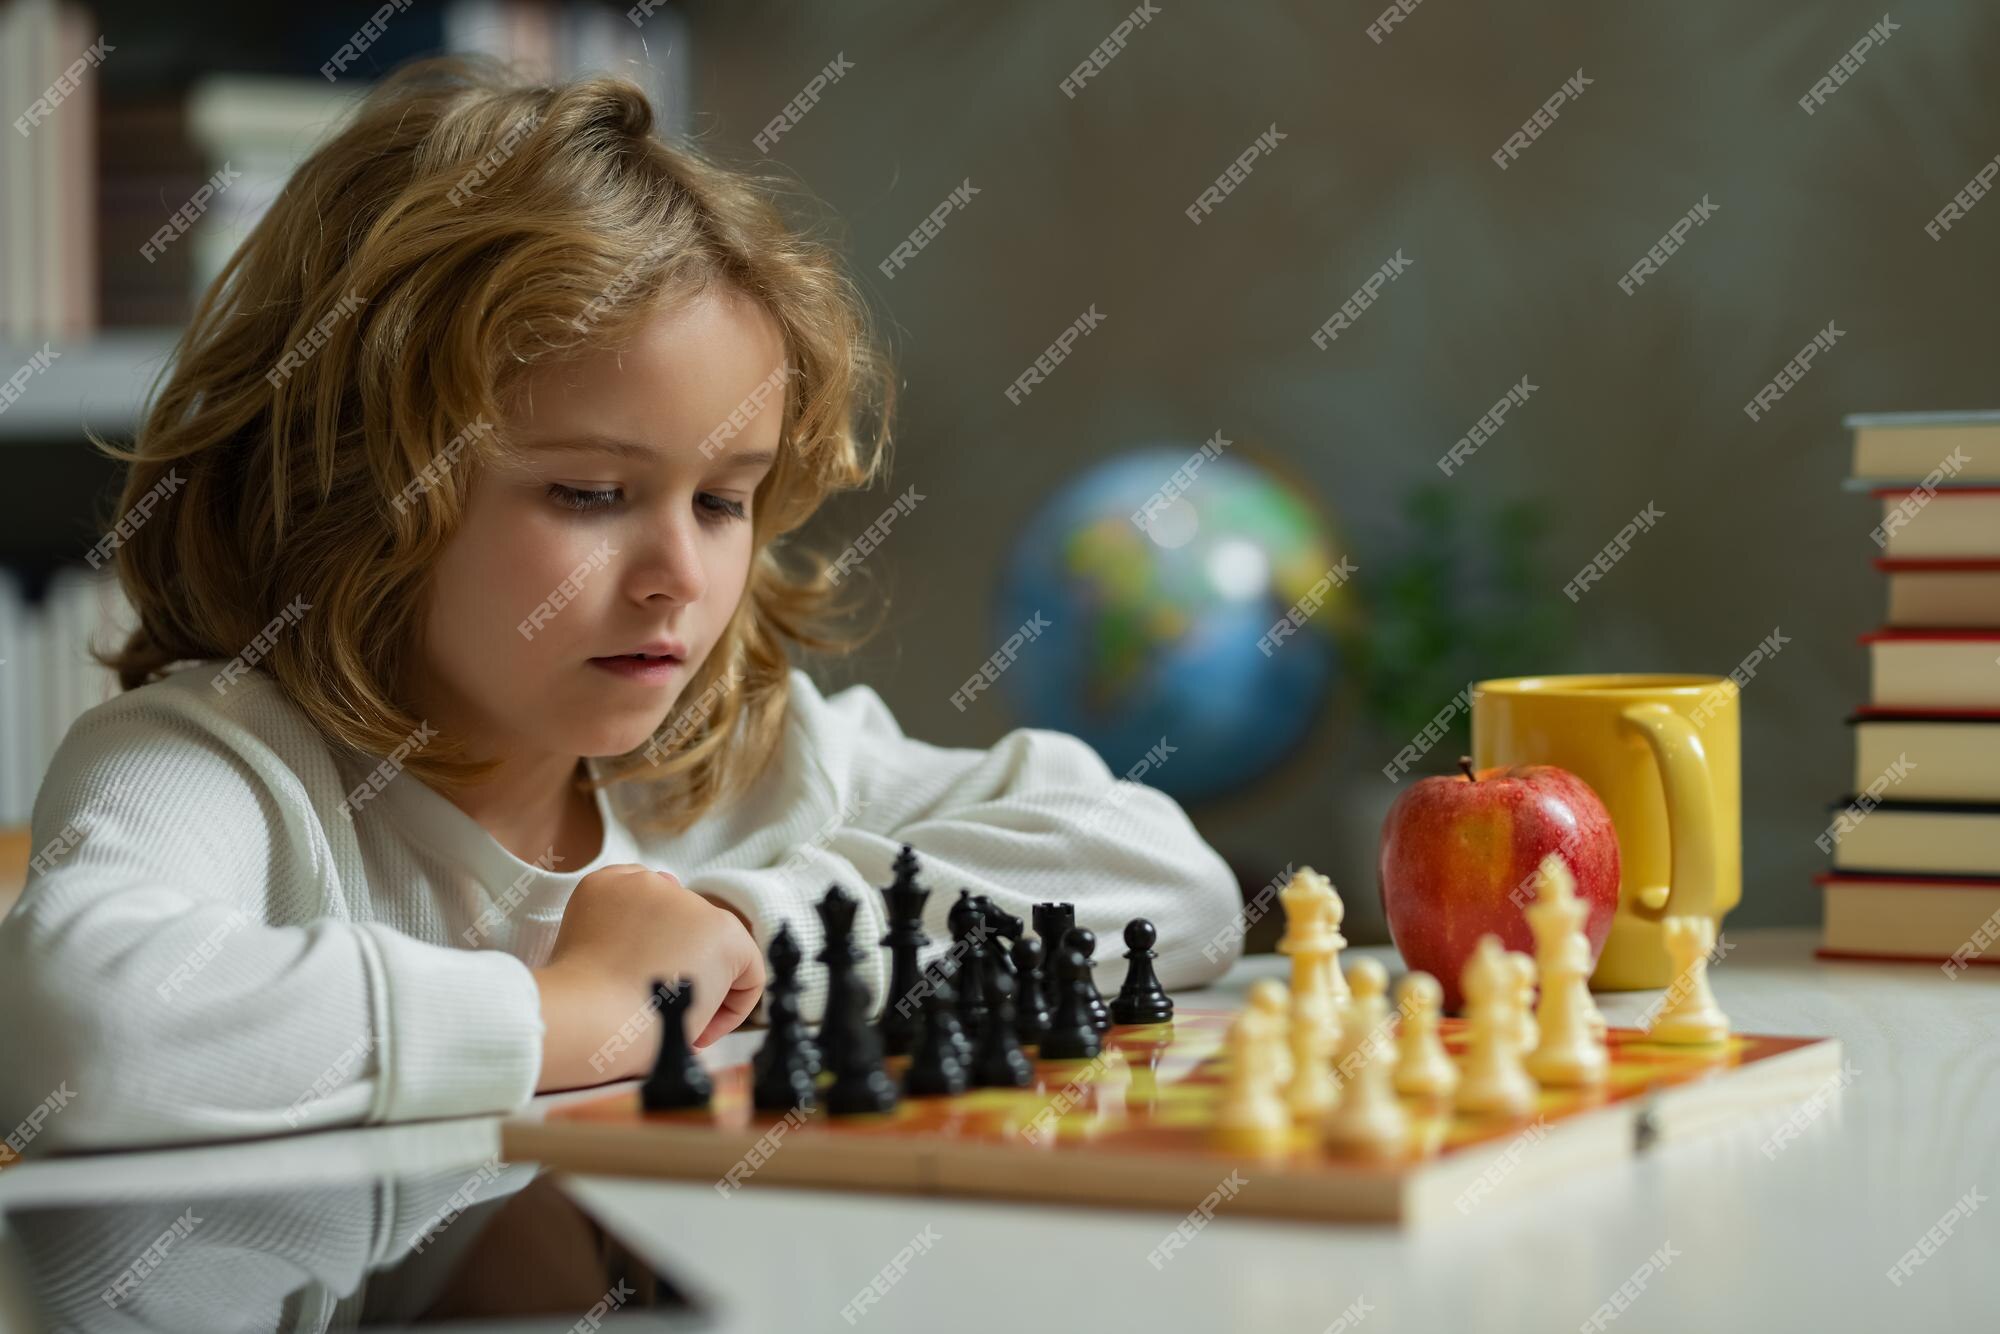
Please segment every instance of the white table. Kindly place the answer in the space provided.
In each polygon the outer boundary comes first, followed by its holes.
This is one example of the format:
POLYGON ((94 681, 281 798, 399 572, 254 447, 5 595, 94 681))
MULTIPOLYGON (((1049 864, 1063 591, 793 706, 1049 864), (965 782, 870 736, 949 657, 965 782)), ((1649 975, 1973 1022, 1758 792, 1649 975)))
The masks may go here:
MULTIPOLYGON (((1897 1285, 1886 1274, 1967 1193, 2000 1191, 2000 975, 1977 969, 1949 981, 1934 967, 1816 963, 1811 931, 1725 932, 1735 948, 1712 972, 1717 993, 1740 1030, 1842 1037, 1853 1074, 1839 1101, 1774 1154, 1761 1151, 1786 1116, 1771 1112, 1700 1140, 1659 1146, 1633 1164, 1488 1207, 1425 1232, 1231 1219, 1228 1206, 1159 1269, 1147 1259, 1180 1218, 1166 1214, 756 1188, 721 1197, 706 1183, 578 1178, 574 1193, 636 1248, 718 1305, 723 1330, 845 1330, 842 1310, 919 1234, 936 1239, 852 1326, 873 1331, 1066 1329, 1324 1331, 1352 1312, 1348 1329, 1574 1330, 1584 1325, 1663 1247, 1666 1262, 1630 1288, 1603 1328, 1629 1330, 1992 1328, 2000 1285, 1991 1272, 2000 1243, 2000 1202, 1979 1200, 1897 1285)), ((478 1162, 496 1145, 495 1122, 480 1120, 326 1134, 245 1145, 25 1164, 0 1176, 0 1203, 84 1197, 114 1180, 123 1189, 322 1179, 478 1162)), ((1232 995, 1283 965, 1269 956, 1245 962, 1218 990, 1232 995)), ((1628 1024, 1657 992, 1602 997, 1610 1022, 1628 1024)))

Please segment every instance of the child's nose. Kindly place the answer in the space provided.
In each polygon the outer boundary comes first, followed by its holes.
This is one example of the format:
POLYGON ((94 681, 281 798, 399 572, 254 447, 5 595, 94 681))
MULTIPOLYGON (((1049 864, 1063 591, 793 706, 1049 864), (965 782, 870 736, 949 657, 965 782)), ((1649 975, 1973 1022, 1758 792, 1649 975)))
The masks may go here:
POLYGON ((643 600, 658 597, 681 603, 694 603, 704 594, 707 583, 700 544, 690 527, 667 522, 648 533, 642 550, 636 551, 627 579, 637 597, 643 600))

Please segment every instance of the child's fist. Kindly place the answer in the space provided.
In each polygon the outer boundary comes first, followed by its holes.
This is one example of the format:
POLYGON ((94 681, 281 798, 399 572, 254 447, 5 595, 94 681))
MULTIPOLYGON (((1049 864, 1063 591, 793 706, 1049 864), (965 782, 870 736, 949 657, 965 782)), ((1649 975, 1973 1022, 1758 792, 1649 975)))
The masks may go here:
POLYGON ((543 1089, 645 1073, 651 1066, 651 1043, 635 1043, 587 1076, 578 1068, 650 1000, 649 982, 688 977, 695 988, 688 1029, 696 1046, 706 1045, 739 1025, 754 1009, 764 985, 763 962, 750 931, 736 914, 684 888, 673 876, 631 863, 605 867, 584 877, 572 892, 547 964, 535 973, 542 992, 545 1027, 543 1089))

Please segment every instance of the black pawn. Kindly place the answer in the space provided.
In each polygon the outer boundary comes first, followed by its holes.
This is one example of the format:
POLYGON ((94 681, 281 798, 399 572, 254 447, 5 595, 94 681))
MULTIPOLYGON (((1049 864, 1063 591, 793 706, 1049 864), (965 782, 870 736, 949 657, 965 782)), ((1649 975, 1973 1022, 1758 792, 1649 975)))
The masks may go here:
POLYGON ((973 1064, 974 1049, 971 1036, 965 1029, 957 1010, 957 994, 952 973, 943 958, 933 962, 926 971, 934 1003, 925 1006, 924 1019, 926 1028, 941 1022, 944 1038, 968 1076, 973 1064))
POLYGON ((1078 979, 1090 1021, 1100 1033, 1109 1028, 1112 1022, 1109 1010, 1095 982, 1093 963, 1096 940, 1094 933, 1086 928, 1072 927, 1067 936, 1067 943, 1082 954, 1084 962, 1078 979))
POLYGON ((1091 1021, 1084 990, 1089 984, 1081 977, 1087 966, 1087 957, 1071 942, 1062 950, 1052 971, 1056 975, 1059 997, 1049 1027, 1040 1044, 1040 1055, 1045 1059, 1089 1059, 1102 1051, 1102 1035, 1091 1021))
POLYGON ((1120 991, 1110 1007, 1113 1020, 1120 1024, 1153 1024, 1166 1022, 1173 1017, 1173 1003, 1159 981, 1153 964, 1157 930, 1148 919, 1136 918, 1127 923, 1123 934, 1127 949, 1128 970, 1120 991))
POLYGON ((707 1107, 713 1094, 711 1080, 694 1056, 685 1031, 686 1016, 692 1002, 692 984, 683 977, 671 988, 658 979, 652 983, 652 994, 661 1019, 660 1051, 653 1070, 641 1088, 642 1106, 647 1110, 668 1110, 707 1107))
POLYGON ((904 1093, 911 1097, 955 1096, 966 1091, 970 1081, 967 1061, 961 1050, 963 1035, 956 1016, 953 995, 947 981, 936 981, 925 1005, 919 1040, 904 1080, 904 1093))
POLYGON ((781 926, 768 951, 772 977, 766 992, 767 1034, 753 1061, 753 1105, 758 1112, 786 1112, 794 1109, 811 1110, 815 1102, 815 1077, 820 1066, 818 1050, 806 1030, 799 1012, 797 972, 803 956, 787 925, 781 926))
POLYGON ((783 1019, 796 1034, 796 1047, 809 1075, 817 1076, 823 1068, 822 1052, 804 1021, 798 1000, 800 988, 798 973, 803 961, 803 953, 787 923, 782 925, 766 955, 771 967, 771 980, 767 988, 767 1021, 774 1030, 780 1027, 780 995, 790 998, 783 1019))
POLYGON ((1020 1048, 1015 1028, 1014 981, 1011 976, 1000 974, 994 978, 995 987, 989 1006, 985 1029, 982 1034, 973 1081, 977 1087, 1027 1087, 1034 1082, 1033 1066, 1020 1048))
POLYGON ((953 939, 952 952, 957 961, 952 974, 952 982, 957 994, 958 1015, 961 1024, 970 1035, 983 1031, 987 1010, 986 987, 990 971, 985 924, 985 900, 964 889, 947 916, 953 939))
POLYGON ((1015 944, 1011 953, 1018 984, 1015 1027, 1019 1041, 1026 1046, 1038 1044, 1049 1027, 1051 1015, 1046 999, 1043 971, 1044 948, 1041 941, 1031 936, 1023 936, 1015 944))
POLYGON ((1057 977, 1066 932, 1074 925, 1074 906, 1066 903, 1043 902, 1033 905, 1031 916, 1033 930, 1043 943, 1045 972, 1044 985, 1044 1000, 1052 1011, 1060 1005, 1057 977))

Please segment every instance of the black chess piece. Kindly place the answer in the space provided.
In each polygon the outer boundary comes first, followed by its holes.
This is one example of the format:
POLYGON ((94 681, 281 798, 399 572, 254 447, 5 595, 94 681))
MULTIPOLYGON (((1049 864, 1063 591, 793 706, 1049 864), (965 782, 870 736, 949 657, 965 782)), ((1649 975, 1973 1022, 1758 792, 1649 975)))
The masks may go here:
POLYGON ((1173 1015, 1173 1003, 1158 979, 1154 966, 1157 929, 1146 918, 1133 918, 1126 926, 1123 934, 1127 949, 1128 969, 1119 993, 1110 1006, 1111 1017, 1118 1024, 1154 1024, 1170 1021, 1173 1015))
MULTIPOLYGON (((787 922, 781 927, 766 955, 771 967, 767 992, 773 996, 782 990, 790 997, 787 1019, 796 1032, 796 1047, 809 1075, 817 1076, 823 1068, 822 1052, 804 1021, 798 999, 800 988, 798 973, 804 956, 787 922)), ((774 999, 767 1002, 767 1022, 774 1028, 779 1026, 774 999)))
POLYGON ((786 1112, 795 1108, 810 1111, 815 1103, 815 1078, 819 1068, 819 1053, 802 1020, 799 1009, 797 973, 803 956, 787 924, 781 926, 768 951, 772 974, 766 990, 767 1034, 752 1063, 754 1108, 763 1112, 786 1112))
POLYGON ((1016 996, 1016 1031, 1019 1041, 1026 1045, 1037 1045, 1049 1027, 1051 1016, 1045 997, 1045 984, 1043 972, 1044 946, 1038 938, 1024 935, 1015 943, 1011 953, 1018 985, 1016 996))
POLYGON ((1087 956, 1072 942, 1065 945, 1051 971, 1056 977, 1059 996, 1049 1027, 1040 1044, 1040 1056, 1045 1059, 1089 1059, 1102 1051, 1102 1034, 1092 1022, 1085 995, 1087 956))
POLYGON ((693 999, 691 980, 681 977, 672 988, 657 978, 652 984, 652 993, 661 1022, 660 1051, 653 1070, 641 1088, 641 1105, 648 1111, 707 1107, 712 1095, 712 1084, 708 1075, 695 1058, 686 1033, 686 1016, 693 999))
POLYGON ((1044 952, 1044 1001, 1052 1012, 1060 1003, 1057 975, 1066 933, 1074 926, 1075 909, 1073 905, 1066 903, 1045 902, 1035 904, 1030 912, 1034 934, 1042 941, 1044 952))
POLYGON ((936 979, 925 1003, 918 1044, 905 1075, 904 1093, 912 1097, 955 1096, 966 1091, 970 1081, 967 1060, 963 1050, 964 1036, 955 1012, 955 999, 948 980, 936 979))
POLYGON ((962 889, 948 916, 948 922, 953 938, 952 952, 957 961, 951 978, 956 994, 959 1021, 969 1035, 983 1031, 987 1010, 986 987, 990 971, 983 898, 972 895, 970 889, 962 889))
POLYGON ((1015 969, 1011 954, 1013 945, 1023 938, 1025 927, 1020 918, 1007 912, 982 896, 980 900, 989 954, 994 966, 994 971, 1003 971, 1013 976, 1015 969))
POLYGON ((1094 953, 1096 942, 1095 933, 1086 928, 1072 927, 1066 937, 1067 943, 1082 953, 1085 961, 1079 979, 1090 1021, 1099 1032, 1109 1029, 1112 1021, 1109 1010, 1094 980, 1094 953))
POLYGON ((986 1024, 981 1036, 974 1072, 974 1084, 979 1087, 1027 1087, 1034 1082, 1033 1066, 1021 1049, 1017 1035, 1014 999, 1015 983, 1011 976, 1000 974, 994 978, 995 988, 990 999, 986 1024))
MULTIPOLYGON (((979 896, 981 941, 985 957, 983 998, 990 1010, 999 976, 1005 975, 1011 980, 1015 980, 1016 970, 1012 955, 1012 944, 1022 938, 1024 926, 1020 918, 1006 912, 983 896, 979 896)), ((1019 990, 1017 986, 1014 992, 1018 1011, 1019 990)))
POLYGON ((844 1053, 842 1048, 847 1036, 846 1026, 841 1020, 848 1012, 848 996, 856 987, 855 970, 858 960, 850 938, 857 902, 834 883, 814 908, 822 923, 825 942, 816 959, 827 966, 827 992, 818 1041, 823 1069, 836 1074, 843 1068, 844 1053))
MULTIPOLYGON (((927 1004, 922 1012, 926 1027, 942 1017, 944 1038, 969 1078, 973 1062, 974 1048, 971 1035, 966 1032, 957 1012, 957 995, 952 972, 945 959, 934 960, 927 968, 925 974, 933 999, 941 998, 936 1005, 927 1004)), ((919 1046, 924 1041, 920 1033, 919 1046)))
POLYGON ((894 881, 883 892, 890 924, 880 943, 889 948, 891 957, 888 997, 878 1028, 886 1055, 907 1055, 914 1049, 922 1017, 919 951, 930 940, 922 925, 922 914, 929 891, 915 881, 919 863, 910 845, 903 845, 893 865, 894 881))
POLYGON ((840 1043, 844 1062, 834 1069, 834 1079, 825 1096, 828 1112, 837 1117, 864 1114, 886 1113, 894 1108, 897 1100, 897 1088, 884 1069, 879 1036, 867 1021, 868 997, 865 987, 856 986, 847 991, 845 1013, 836 1021, 844 1032, 840 1043))
POLYGON ((825 1099, 828 1111, 837 1116, 885 1112, 895 1107, 896 1089, 884 1070, 880 1039, 867 1017, 871 1002, 866 987, 854 973, 858 959, 850 938, 858 902, 834 884, 816 907, 828 940, 818 957, 829 966, 827 1010, 821 1031, 822 1057, 834 1077, 825 1099))

